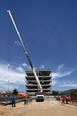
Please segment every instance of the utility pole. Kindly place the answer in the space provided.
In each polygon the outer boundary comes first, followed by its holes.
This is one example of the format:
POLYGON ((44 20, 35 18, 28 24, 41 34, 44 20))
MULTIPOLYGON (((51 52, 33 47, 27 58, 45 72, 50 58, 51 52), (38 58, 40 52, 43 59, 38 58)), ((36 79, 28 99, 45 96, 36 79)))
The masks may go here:
POLYGON ((8 65, 8 93, 9 91, 9 63, 8 65))

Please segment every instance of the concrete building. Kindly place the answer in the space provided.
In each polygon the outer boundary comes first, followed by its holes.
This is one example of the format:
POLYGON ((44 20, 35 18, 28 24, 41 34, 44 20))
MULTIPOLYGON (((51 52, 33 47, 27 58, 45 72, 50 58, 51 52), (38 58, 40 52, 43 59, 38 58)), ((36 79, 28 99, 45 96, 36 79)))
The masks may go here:
MULTIPOLYGON (((47 94, 48 95, 52 93, 51 90, 51 77, 50 73, 51 75, 51 70, 36 70, 36 72, 37 74, 43 89, 43 92, 47 94)), ((35 96, 35 94, 38 90, 38 85, 34 76, 32 72, 32 70, 27 70, 25 71, 27 76, 25 77, 27 82, 26 85, 26 92, 31 96, 35 96)))

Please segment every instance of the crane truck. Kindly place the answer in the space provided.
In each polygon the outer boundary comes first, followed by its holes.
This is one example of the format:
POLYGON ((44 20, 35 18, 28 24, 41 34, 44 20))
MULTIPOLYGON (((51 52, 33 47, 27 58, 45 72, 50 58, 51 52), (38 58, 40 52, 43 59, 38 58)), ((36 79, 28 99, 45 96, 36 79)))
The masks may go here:
POLYGON ((7 10, 7 12, 9 15, 13 24, 19 38, 21 44, 24 50, 24 51, 29 63, 33 73, 37 82, 38 87, 40 91, 38 92, 37 93, 36 97, 36 101, 41 101, 39 100, 44 101, 44 97, 43 90, 38 77, 34 68, 30 59, 27 51, 25 47, 19 32, 15 23, 15 22, 13 18, 10 10, 7 10))

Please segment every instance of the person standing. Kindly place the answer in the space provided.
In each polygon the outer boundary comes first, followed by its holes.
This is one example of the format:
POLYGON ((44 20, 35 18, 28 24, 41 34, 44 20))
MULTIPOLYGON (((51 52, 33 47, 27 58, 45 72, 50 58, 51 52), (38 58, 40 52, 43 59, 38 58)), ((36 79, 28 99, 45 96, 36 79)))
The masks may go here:
POLYGON ((56 99, 57 99, 58 102, 58 95, 56 99))
POLYGON ((68 104, 68 100, 69 100, 68 96, 66 96, 66 104, 68 104))
POLYGON ((60 102, 60 95, 58 99, 59 99, 60 102))
POLYGON ((24 104, 25 105, 27 101, 26 102, 26 98, 25 97, 24 104))
POLYGON ((64 103, 65 99, 65 97, 62 97, 62 103, 64 103))
POLYGON ((15 108, 15 101, 14 96, 13 94, 11 98, 12 104, 12 108, 14 106, 15 108))

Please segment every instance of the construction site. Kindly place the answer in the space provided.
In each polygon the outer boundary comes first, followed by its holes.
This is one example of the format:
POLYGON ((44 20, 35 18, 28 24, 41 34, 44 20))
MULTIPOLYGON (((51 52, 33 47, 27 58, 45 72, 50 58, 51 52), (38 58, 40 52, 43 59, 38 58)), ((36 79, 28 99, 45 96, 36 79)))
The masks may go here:
MULTIPOLYGON (((20 45, 23 49, 21 50, 25 52, 24 53, 28 62, 29 66, 29 69, 27 65, 25 70, 25 72, 24 70, 26 76, 24 76, 25 82, 25 92, 17 91, 16 92, 18 93, 14 94, 14 92, 10 91, 10 83, 12 83, 12 86, 14 81, 14 86, 16 82, 14 80, 13 82, 9 81, 9 63, 8 66, 8 90, 6 91, 0 91, 0 116, 36 116, 77 116, 77 89, 70 89, 67 91, 55 91, 53 90, 52 89, 53 83, 52 81, 55 80, 54 83, 56 84, 57 82, 59 87, 59 88, 65 86, 65 84, 67 88, 69 82, 74 85, 74 82, 70 82, 70 78, 68 82, 68 83, 63 80, 62 79, 62 83, 54 79, 56 78, 57 76, 59 80, 62 77, 60 76, 65 76, 69 75, 74 71, 66 72, 66 75, 63 71, 63 73, 61 73, 63 67, 63 63, 62 65, 58 67, 57 71, 56 71, 57 73, 54 72, 55 77, 53 79, 52 74, 52 69, 43 69, 39 68, 38 70, 34 67, 33 63, 30 58, 27 50, 23 41, 22 37, 21 37, 10 10, 7 10, 7 15, 9 15, 9 17, 12 23, 12 25, 14 28, 20 43, 20 45), (64 85, 62 85, 63 84, 63 81, 64 83, 64 85), (60 86, 59 85, 59 84, 62 84, 60 86)), ((20 71, 21 73, 22 75, 23 73, 24 72, 20 71)), ((56 85, 55 87, 56 89, 57 90, 57 87, 56 85)), ((17 72, 17 74, 21 74, 20 73, 17 72)), ((20 66, 21 71, 22 70, 21 68, 20 66)), ((74 70, 76 70, 75 68, 74 70)), ((10 23, 9 24, 10 26, 10 23)), ((40 55, 40 52, 39 53, 40 55)))
POLYGON ((11 107, 11 105, 4 106, 0 105, 0 116, 8 116, 6 115, 12 116, 16 115, 17 116, 37 116, 35 115, 40 116, 52 116, 50 115, 55 116, 76 116, 77 114, 77 106, 76 106, 69 104, 62 104, 62 103, 55 100, 46 100, 43 102, 38 102, 34 101, 27 105, 24 105, 24 102, 17 103, 16 106, 17 107, 11 107))

